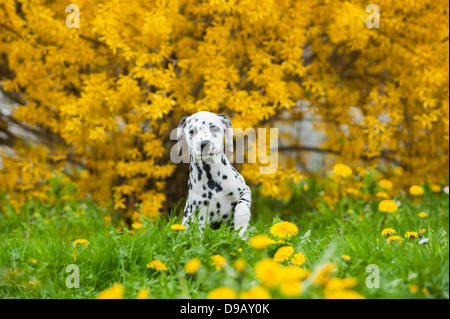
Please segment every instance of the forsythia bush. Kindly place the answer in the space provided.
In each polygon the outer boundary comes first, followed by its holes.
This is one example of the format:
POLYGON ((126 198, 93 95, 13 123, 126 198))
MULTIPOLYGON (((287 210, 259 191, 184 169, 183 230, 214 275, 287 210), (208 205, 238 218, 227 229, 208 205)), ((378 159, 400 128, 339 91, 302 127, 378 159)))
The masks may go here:
MULTIPOLYGON (((3 167, 0 171, 0 191, 9 194, 9 200, 17 209, 29 198, 46 199, 48 188, 46 181, 55 172, 63 172, 80 186, 80 195, 89 195, 98 202, 113 199, 114 207, 125 211, 132 217, 137 206, 145 217, 158 216, 166 199, 166 184, 176 166, 169 160, 170 132, 183 116, 202 110, 229 114, 234 127, 245 128, 269 125, 275 120, 300 121, 308 114, 317 119, 314 126, 328 136, 319 151, 340 156, 340 160, 355 168, 378 165, 386 175, 410 185, 428 179, 431 183, 442 184, 448 180, 449 128, 449 17, 448 2, 424 0, 406 1, 377 1, 380 11, 380 28, 367 28, 367 1, 265 0, 149 0, 70 1, 79 7, 80 24, 78 29, 66 27, 66 1, 22 0, 0 0, 0 90, 18 105, 11 114, 0 113, 0 142, 3 167)), ((277 174, 258 175, 257 165, 246 164, 244 175, 249 180, 263 185, 264 194, 280 197, 290 195, 285 182, 300 179, 294 165, 300 160, 303 152, 281 158, 277 174)), ((288 149, 301 152, 303 141, 296 141, 288 149)))

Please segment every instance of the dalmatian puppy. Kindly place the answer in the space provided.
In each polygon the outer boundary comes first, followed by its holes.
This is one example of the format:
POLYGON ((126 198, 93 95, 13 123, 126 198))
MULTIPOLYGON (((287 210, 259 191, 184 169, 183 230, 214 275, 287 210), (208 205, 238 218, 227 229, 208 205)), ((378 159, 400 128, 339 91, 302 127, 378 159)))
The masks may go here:
POLYGON ((177 129, 178 150, 179 154, 186 146, 190 159, 190 171, 188 185, 189 191, 182 222, 188 229, 190 221, 197 220, 202 230, 208 225, 213 229, 218 229, 222 224, 230 222, 239 233, 240 238, 244 238, 244 234, 250 223, 251 191, 241 174, 229 163, 225 151, 233 153, 233 133, 231 121, 226 115, 207 112, 202 111, 181 119, 177 129))

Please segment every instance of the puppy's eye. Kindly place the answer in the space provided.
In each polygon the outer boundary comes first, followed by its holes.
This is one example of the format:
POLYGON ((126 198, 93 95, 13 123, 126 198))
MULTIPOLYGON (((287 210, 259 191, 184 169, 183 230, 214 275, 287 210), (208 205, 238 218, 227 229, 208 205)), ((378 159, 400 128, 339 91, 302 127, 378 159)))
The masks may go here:
POLYGON ((192 136, 196 133, 196 129, 191 129, 189 132, 190 136, 192 136))
POLYGON ((220 129, 219 128, 215 126, 211 126, 210 129, 212 133, 219 133, 220 131, 220 129))

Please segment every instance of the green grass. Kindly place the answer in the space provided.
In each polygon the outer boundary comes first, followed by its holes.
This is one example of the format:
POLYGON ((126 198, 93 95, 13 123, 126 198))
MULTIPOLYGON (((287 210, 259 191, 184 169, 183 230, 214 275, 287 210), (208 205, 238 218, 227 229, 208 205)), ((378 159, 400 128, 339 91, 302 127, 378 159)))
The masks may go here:
MULTIPOLYGON (((106 225, 103 218, 111 213, 86 199, 62 201, 60 190, 52 194, 57 200, 52 205, 29 202, 18 215, 8 204, 0 216, 0 298, 95 298, 98 293, 116 283, 121 283, 125 288, 125 298, 135 298, 139 289, 149 287, 153 298, 205 298, 210 291, 221 286, 229 286, 239 293, 260 284, 254 273, 254 265, 263 258, 273 256, 280 243, 259 252, 240 239, 237 233, 224 226, 216 231, 207 229, 202 237, 194 224, 188 232, 171 230, 169 225, 180 222, 179 209, 156 222, 144 220, 144 227, 133 235, 126 227, 123 231, 106 225), (66 266, 77 263, 80 270, 80 288, 66 288, 66 266), (201 258, 202 266, 195 275, 188 275, 184 270, 185 262, 194 257, 201 258), (210 259, 215 253, 225 257, 228 263, 221 272, 210 265, 210 259), (145 266, 154 259, 164 261, 169 271, 155 271, 145 266), (72 242, 79 237, 89 240, 90 246, 77 248, 77 261, 71 256, 75 249, 72 242), (232 267, 233 261, 240 257, 245 258, 247 265, 246 270, 241 274, 232 267), (243 251, 237 256, 233 255, 240 247, 243 251), (33 257, 37 263, 30 262, 33 257)), ((336 278, 356 277, 358 284, 352 289, 367 298, 449 298, 449 197, 444 194, 435 194, 425 185, 426 194, 417 204, 403 196, 396 197, 402 204, 397 214, 387 215, 377 211, 378 201, 349 201, 343 197, 342 206, 351 213, 343 215, 332 211, 320 199, 320 185, 316 185, 307 192, 301 192, 298 184, 289 202, 259 197, 257 190, 253 191, 253 212, 251 234, 270 234, 270 226, 280 219, 294 222, 299 228, 299 234, 290 240, 296 252, 302 252, 306 257, 304 268, 312 271, 325 262, 333 262, 337 267, 336 278), (380 233, 385 227, 393 227, 402 238, 406 232, 426 228, 425 237, 429 238, 428 244, 419 244, 417 240, 405 239, 402 245, 387 243, 380 233), (380 288, 368 288, 365 283, 368 275, 365 268, 371 264, 378 265, 380 274, 380 288), (419 218, 417 214, 422 211, 429 212, 429 217, 419 218), (316 209, 310 203, 317 199, 321 203, 316 209), (417 294, 410 291, 410 285, 418 286, 417 294), (346 262, 342 257, 346 253, 352 259, 346 262), (422 292, 425 287, 429 293, 422 292)), ((324 296, 321 286, 305 285, 301 298, 320 298, 324 296)), ((276 299, 283 296, 275 289, 270 292, 276 299)))

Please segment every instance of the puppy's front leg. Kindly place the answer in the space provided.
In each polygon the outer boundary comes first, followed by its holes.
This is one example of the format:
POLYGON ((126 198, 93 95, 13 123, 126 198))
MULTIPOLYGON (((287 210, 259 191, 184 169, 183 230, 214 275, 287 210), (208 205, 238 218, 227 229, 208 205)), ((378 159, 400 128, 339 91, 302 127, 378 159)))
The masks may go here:
POLYGON ((186 226, 186 230, 187 232, 189 228, 189 224, 192 217, 193 212, 192 211, 192 205, 190 201, 189 196, 185 206, 183 214, 182 225, 186 226))
POLYGON ((239 230, 239 236, 244 240, 244 234, 247 229, 249 225, 251 214, 250 210, 251 204, 251 190, 247 185, 244 190, 241 192, 240 197, 235 207, 234 218, 234 224, 235 230, 239 230))

